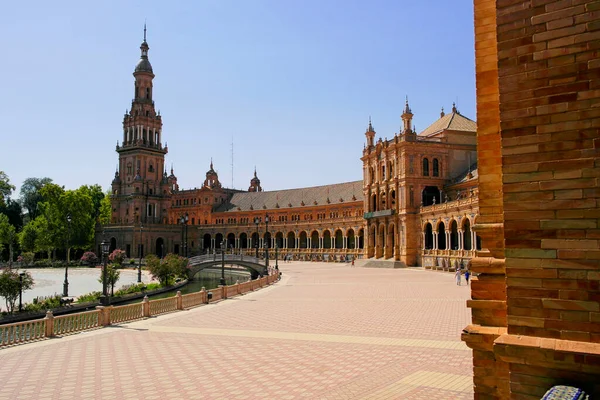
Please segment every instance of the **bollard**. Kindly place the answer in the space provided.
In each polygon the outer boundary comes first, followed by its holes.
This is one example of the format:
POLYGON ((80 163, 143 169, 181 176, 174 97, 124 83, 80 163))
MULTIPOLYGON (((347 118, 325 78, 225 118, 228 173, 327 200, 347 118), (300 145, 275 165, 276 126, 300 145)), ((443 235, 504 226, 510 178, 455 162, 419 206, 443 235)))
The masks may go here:
POLYGON ((149 299, 147 295, 145 296, 144 296, 142 304, 143 310, 143 317, 149 318, 150 316, 150 308, 149 299))
POLYGON ((177 310, 183 310, 183 301, 181 291, 177 291, 176 295, 177 301, 177 310))
POLYGON ((54 335, 54 318, 52 310, 48 310, 44 319, 45 321, 45 336, 48 337, 53 337, 54 335))
POLYGON ((205 287, 202 287, 201 292, 200 290, 201 296, 201 302, 204 304, 208 304, 208 296, 205 287))

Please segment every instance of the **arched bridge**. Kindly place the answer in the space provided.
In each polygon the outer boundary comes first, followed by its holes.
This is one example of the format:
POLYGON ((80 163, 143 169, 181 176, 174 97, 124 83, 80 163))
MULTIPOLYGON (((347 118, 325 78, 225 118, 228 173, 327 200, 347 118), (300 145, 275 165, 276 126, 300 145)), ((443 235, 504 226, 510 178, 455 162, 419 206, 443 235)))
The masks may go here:
POLYGON ((189 262, 190 269, 188 275, 190 279, 203 269, 210 267, 219 266, 223 263, 223 256, 225 264, 236 265, 246 268, 250 272, 252 279, 256 279, 259 276, 264 276, 268 275, 268 270, 263 259, 263 262, 255 257, 247 256, 240 254, 219 254, 215 253, 200 256, 190 257, 189 262))

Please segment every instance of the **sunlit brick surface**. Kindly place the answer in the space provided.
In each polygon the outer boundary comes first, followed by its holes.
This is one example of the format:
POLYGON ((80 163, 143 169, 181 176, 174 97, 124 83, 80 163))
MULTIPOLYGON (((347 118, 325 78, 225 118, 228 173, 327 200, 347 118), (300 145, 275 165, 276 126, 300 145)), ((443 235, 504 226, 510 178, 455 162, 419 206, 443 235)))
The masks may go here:
POLYGON ((470 322, 469 310, 464 306, 470 290, 454 285, 453 274, 407 269, 400 270, 353 268, 346 264, 294 263, 281 265, 283 279, 272 287, 214 304, 116 327, 0 350, 1 370, 10 372, 0 389, 0 398, 23 399, 95 398, 278 399, 469 399, 473 397, 471 386, 471 353, 460 340, 461 329, 470 322))

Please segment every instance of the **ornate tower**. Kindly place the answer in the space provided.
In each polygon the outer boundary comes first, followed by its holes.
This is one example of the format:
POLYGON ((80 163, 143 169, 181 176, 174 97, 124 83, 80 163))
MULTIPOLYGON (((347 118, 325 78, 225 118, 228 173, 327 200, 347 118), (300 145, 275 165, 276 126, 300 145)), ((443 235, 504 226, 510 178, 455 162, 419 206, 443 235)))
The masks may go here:
POLYGON ((369 116, 369 124, 367 130, 366 129, 365 135, 367 139, 367 147, 371 147, 374 146, 374 138, 376 133, 373 127, 371 122, 371 118, 369 116))
POLYGON ((163 178, 164 164, 164 157, 168 150, 161 142, 162 136, 162 120, 160 114, 155 111, 153 96, 153 70, 148 58, 149 45, 146 41, 146 26, 144 26, 144 39, 140 47, 141 57, 136 66, 133 73, 135 80, 134 97, 132 101, 131 110, 126 112, 123 119, 123 132, 122 145, 117 144, 116 150, 119 155, 119 167, 112 184, 113 223, 128 223, 135 222, 160 223, 163 218, 161 210, 165 208, 159 204, 170 193, 172 188, 163 178))
POLYGON ((254 171, 254 176, 251 180, 249 189, 247 190, 250 192, 261 192, 262 190, 262 188, 260 184, 260 180, 257 176, 256 167, 254 171))
POLYGON ((206 178, 204 182, 204 187, 207 187, 212 189, 221 188, 221 183, 219 182, 218 175, 214 170, 213 165, 212 158, 209 171, 208 170, 206 174, 206 178))
POLYGON ((403 113, 401 117, 403 121, 403 129, 402 133, 404 134, 408 134, 413 133, 412 127, 411 124, 413 115, 410 108, 408 103, 408 99, 406 99, 405 108, 403 113))

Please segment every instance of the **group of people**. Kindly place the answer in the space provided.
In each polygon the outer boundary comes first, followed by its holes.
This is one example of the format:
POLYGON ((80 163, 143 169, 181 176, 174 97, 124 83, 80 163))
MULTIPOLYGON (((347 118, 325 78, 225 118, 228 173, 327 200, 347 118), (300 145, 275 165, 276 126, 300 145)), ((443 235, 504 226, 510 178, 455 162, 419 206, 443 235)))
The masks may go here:
MULTIPOLYGON (((460 286, 462 284, 462 280, 461 276, 462 274, 462 270, 461 268, 457 268, 455 273, 456 283, 456 284, 460 286)), ((470 273, 469 269, 466 269, 464 273, 465 279, 468 286, 469 284, 470 273)))

